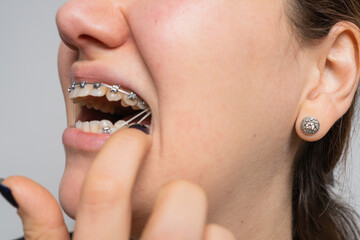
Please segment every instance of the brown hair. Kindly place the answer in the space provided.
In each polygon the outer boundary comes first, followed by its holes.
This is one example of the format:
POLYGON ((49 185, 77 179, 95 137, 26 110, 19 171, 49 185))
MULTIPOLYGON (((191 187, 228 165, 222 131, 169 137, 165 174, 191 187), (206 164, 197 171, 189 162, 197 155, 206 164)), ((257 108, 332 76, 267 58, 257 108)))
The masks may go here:
MULTIPOLYGON (((358 215, 332 193, 331 188, 334 183, 333 171, 335 167, 341 160, 345 160, 347 149, 348 151, 351 128, 351 123, 355 108, 358 91, 349 110, 334 124, 325 137, 318 141, 314 142, 304 142, 298 151, 293 166, 293 186, 292 205, 293 218, 292 227, 294 240, 310 240, 314 239, 323 240, 356 240, 360 239, 360 231, 357 225, 358 215)), ((287 0, 288 14, 293 28, 301 41, 311 43, 326 37, 333 26, 338 22, 343 21, 352 22, 360 28, 360 0, 287 0)))

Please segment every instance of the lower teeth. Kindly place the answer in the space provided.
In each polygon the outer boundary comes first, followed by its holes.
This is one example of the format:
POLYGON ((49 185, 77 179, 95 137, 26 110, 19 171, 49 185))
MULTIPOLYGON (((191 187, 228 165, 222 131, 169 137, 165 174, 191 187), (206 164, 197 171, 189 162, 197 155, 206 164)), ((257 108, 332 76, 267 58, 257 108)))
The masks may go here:
MULTIPOLYGON (((102 134, 104 133, 109 134, 113 133, 122 128, 128 128, 130 124, 124 120, 120 120, 118 121, 114 124, 108 120, 104 120, 98 121, 96 120, 88 122, 90 121, 81 122, 80 120, 75 123, 75 128, 76 128, 85 132, 91 133, 102 134)), ((146 125, 145 126, 149 128, 149 127, 150 126, 146 125)))
POLYGON ((85 132, 101 134, 104 133, 112 133, 116 131, 121 128, 126 127, 125 121, 124 120, 120 120, 118 121, 114 124, 107 120, 95 121, 97 120, 94 121, 84 121, 86 122, 77 121, 75 125, 75 128, 79 129, 85 132))

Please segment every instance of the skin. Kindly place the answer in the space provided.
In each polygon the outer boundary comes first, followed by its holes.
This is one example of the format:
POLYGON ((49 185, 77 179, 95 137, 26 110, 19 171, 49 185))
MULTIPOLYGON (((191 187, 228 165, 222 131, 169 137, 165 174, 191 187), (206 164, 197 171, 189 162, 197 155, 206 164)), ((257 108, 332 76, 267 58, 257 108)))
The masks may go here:
MULTIPOLYGON (((359 31, 350 23, 337 23, 328 36, 316 45, 299 42, 289 24, 283 1, 195 0, 70 0, 57 13, 57 24, 62 41, 59 51, 59 73, 67 107, 69 124, 71 118, 70 103, 67 97, 70 67, 75 63, 101 63, 133 83, 140 91, 152 110, 151 135, 146 135, 136 130, 121 130, 111 136, 100 152, 89 152, 65 146, 67 162, 60 189, 60 202, 66 213, 76 219, 75 239, 126 239, 131 235, 149 239, 291 239, 291 169, 293 158, 302 140, 315 141, 323 137, 337 119, 347 111, 355 94, 359 77, 359 31), (321 129, 313 136, 304 135, 300 129, 301 119, 312 115, 321 121, 321 129)), ((33 240, 44 236, 65 240, 66 231, 59 207, 47 191, 35 183, 23 177, 10 177, 3 182, 11 188, 20 207, 19 212, 24 224, 25 232, 33 240), (50 207, 46 213, 36 215, 34 210, 45 205, 50 207), (38 191, 38 199, 29 197, 38 191)))

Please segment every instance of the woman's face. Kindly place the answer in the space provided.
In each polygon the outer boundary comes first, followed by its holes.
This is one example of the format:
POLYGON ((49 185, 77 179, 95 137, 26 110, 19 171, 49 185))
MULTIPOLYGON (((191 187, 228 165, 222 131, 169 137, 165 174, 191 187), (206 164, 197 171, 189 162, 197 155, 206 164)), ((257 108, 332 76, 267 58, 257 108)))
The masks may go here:
MULTIPOLYGON (((269 1, 265 0, 248 1, 238 0, 70 0, 58 11, 57 22, 60 34, 65 44, 61 44, 59 52, 59 69, 61 83, 66 101, 69 125, 72 113, 67 91, 71 81, 99 82, 124 85, 139 95, 148 103, 152 112, 151 129, 152 145, 139 173, 134 193, 133 205, 135 217, 146 217, 158 190, 163 184, 172 179, 185 179, 201 185, 208 194, 210 206, 210 218, 214 219, 237 199, 253 193, 251 187, 267 186, 269 177, 289 165, 289 159, 293 152, 291 140, 304 78, 300 73, 306 68, 297 51, 296 42, 290 29, 282 0, 269 1)), ((60 199, 63 207, 70 216, 74 217, 82 182, 88 168, 108 135, 104 134, 91 134, 72 129, 70 133, 65 131, 63 138, 66 152, 66 167, 60 190, 60 199)))

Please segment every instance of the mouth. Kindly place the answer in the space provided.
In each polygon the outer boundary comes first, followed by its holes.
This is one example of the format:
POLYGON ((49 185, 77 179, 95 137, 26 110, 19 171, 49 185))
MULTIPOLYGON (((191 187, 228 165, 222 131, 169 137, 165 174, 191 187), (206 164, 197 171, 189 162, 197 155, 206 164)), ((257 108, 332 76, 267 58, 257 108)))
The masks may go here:
POLYGON ((127 89, 123 88, 119 85, 109 85, 105 83, 95 82, 97 83, 90 83, 83 81, 78 83, 74 82, 71 85, 68 90, 69 96, 73 103, 73 112, 72 127, 76 128, 84 132, 99 134, 111 134, 122 128, 126 128, 136 124, 138 124, 149 129, 151 124, 151 111, 147 103, 136 93, 127 89))

